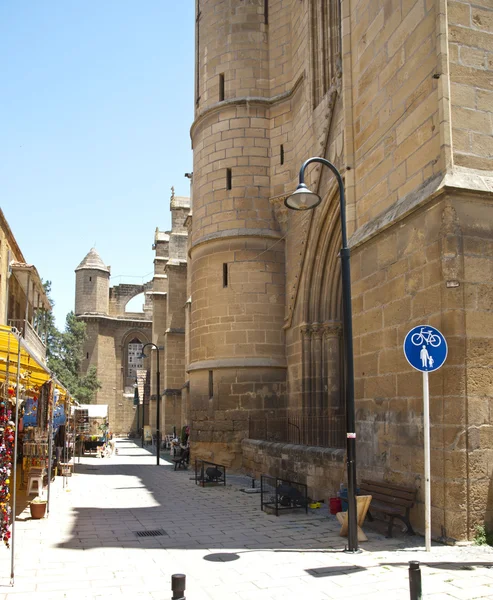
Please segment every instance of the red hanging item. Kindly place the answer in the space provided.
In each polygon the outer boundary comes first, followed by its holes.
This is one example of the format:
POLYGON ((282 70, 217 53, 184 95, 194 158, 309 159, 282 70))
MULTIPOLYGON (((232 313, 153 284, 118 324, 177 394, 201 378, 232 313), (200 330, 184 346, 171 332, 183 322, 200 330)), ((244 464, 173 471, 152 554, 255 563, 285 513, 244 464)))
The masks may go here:
POLYGON ((10 526, 11 513, 10 500, 11 495, 10 490, 10 478, 12 470, 13 452, 15 436, 15 426, 11 419, 11 411, 10 407, 5 400, 1 400, 0 403, 0 537, 8 548, 10 545, 10 539, 11 535, 10 526))

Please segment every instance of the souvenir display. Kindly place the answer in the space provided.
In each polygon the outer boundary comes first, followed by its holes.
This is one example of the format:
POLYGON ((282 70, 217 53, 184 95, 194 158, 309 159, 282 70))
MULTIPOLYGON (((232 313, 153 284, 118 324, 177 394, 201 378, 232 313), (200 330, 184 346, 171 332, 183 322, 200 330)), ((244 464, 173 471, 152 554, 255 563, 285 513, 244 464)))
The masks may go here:
MULTIPOLYGON (((11 495, 10 484, 14 448, 15 432, 15 426, 11 419, 12 415, 11 406, 9 401, 2 397, 0 400, 0 536, 7 547, 10 547, 11 527, 11 512, 10 499, 11 495)), ((9 390, 9 397, 13 396, 9 390)))

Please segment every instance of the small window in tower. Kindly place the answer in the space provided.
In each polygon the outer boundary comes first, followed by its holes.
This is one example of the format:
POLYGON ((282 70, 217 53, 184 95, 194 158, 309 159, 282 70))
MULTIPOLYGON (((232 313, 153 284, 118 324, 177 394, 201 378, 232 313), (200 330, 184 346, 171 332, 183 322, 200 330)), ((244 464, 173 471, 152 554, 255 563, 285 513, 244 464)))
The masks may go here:
POLYGON ((86 359, 89 359, 89 354, 87 351, 86 355, 86 359))
POLYGON ((227 263, 223 263, 223 287, 228 287, 228 265, 227 263))
POLYGON ((213 385, 213 372, 211 369, 209 372, 209 398, 212 399, 213 397, 214 392, 213 385))
POLYGON ((269 4, 269 0, 264 0, 264 23, 267 24, 268 24, 268 14, 269 4))
POLYGON ((284 147, 281 143, 280 150, 280 164, 283 165, 284 163, 284 147))
POLYGON ((232 170, 231 168, 227 168, 226 171, 226 188, 227 190, 231 190, 232 188, 232 170))
POLYGON ((92 277, 90 275, 89 279, 90 283, 92 281, 92 277))
POLYGON ((223 101, 225 98, 225 84, 224 75, 223 73, 219 75, 219 101, 223 101))

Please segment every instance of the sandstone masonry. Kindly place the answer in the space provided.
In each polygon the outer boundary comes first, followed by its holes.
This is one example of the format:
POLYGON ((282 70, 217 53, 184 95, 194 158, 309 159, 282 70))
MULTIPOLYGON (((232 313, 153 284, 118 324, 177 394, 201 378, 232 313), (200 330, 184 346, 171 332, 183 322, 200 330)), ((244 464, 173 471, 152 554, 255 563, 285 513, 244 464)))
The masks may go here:
POLYGON ((312 496, 333 495, 344 473, 337 448, 316 450, 306 445, 269 446, 260 434, 253 442, 251 421, 297 411, 305 415, 320 415, 335 427, 344 414, 344 376, 339 252, 341 241, 337 187, 329 169, 309 168, 306 183, 324 198, 320 206, 309 214, 289 214, 282 201, 295 189, 300 165, 311 156, 325 156, 342 171, 347 195, 347 221, 350 234, 355 348, 358 475, 416 485, 419 499, 411 519, 418 530, 423 530, 422 381, 403 358, 402 343, 407 330, 423 322, 438 327, 450 342, 447 364, 431 377, 432 499, 433 535, 470 539, 477 524, 493 525, 491 486, 493 447, 489 410, 493 397, 491 377, 493 261, 493 8, 489 1, 415 0, 341 0, 196 0, 196 110, 191 132, 194 154, 193 209, 188 220, 189 256, 185 351, 189 381, 182 403, 191 421, 194 453, 246 469, 249 473, 294 474, 309 484, 312 496))

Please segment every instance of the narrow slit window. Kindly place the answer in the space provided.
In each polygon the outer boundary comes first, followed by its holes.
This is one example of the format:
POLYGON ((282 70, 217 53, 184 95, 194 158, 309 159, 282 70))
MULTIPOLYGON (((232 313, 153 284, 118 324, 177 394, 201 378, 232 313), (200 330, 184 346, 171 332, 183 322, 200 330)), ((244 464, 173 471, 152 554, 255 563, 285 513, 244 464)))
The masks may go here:
POLYGON ((269 0, 264 0, 264 23, 267 24, 268 24, 269 11, 269 0))
POLYGON ((280 150, 280 164, 283 165, 284 163, 284 147, 281 143, 280 150))
POLYGON ((211 369, 209 372, 209 398, 213 398, 214 391, 213 378, 213 372, 211 369))
POLYGON ((92 277, 90 275, 89 279, 90 283, 92 281, 92 277))
POLYGON ((86 355, 86 359, 89 359, 89 354, 87 351, 86 355))
POLYGON ((231 168, 227 168, 226 171, 226 188, 227 190, 231 190, 232 188, 232 170, 231 168))
POLYGON ((223 287, 228 287, 228 263, 223 263, 223 287))
POLYGON ((225 87, 224 74, 220 74, 219 77, 219 101, 223 101, 225 98, 225 87))

